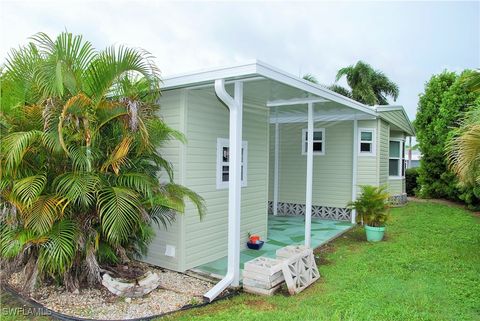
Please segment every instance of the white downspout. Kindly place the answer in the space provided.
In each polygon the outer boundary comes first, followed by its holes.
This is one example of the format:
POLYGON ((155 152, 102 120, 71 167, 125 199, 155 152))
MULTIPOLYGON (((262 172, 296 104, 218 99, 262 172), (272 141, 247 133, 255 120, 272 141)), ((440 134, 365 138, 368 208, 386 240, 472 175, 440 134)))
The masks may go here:
POLYGON ((228 221, 228 261, 227 272, 224 278, 203 296, 210 302, 212 301, 230 285, 235 286, 239 286, 240 268, 240 229, 241 185, 241 159, 242 137, 243 97, 243 83, 239 81, 234 82, 234 99, 226 92, 224 79, 219 79, 215 81, 215 92, 219 99, 226 105, 230 112, 229 115, 229 167, 230 171, 229 176, 228 221))
MULTIPOLYGON (((358 121, 355 115, 355 119, 353 121, 353 146, 352 169, 352 202, 356 200, 357 198, 357 171, 358 149, 358 121)), ((356 211, 357 210, 353 209, 351 215, 351 223, 354 224, 356 223, 356 211)))
POLYGON ((305 245, 308 249, 311 245, 311 226, 312 204, 313 175, 313 103, 308 103, 307 136, 307 158, 306 181, 306 197, 305 220, 305 245))

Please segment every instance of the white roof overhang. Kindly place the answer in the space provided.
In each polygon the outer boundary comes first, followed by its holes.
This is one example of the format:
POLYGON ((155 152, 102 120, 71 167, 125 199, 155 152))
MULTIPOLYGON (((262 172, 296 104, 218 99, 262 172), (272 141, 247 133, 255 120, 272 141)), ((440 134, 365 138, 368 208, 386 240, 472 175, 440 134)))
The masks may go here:
POLYGON ((164 78, 163 91, 184 88, 198 88, 213 87, 215 79, 224 79, 227 85, 237 81, 244 81, 244 99, 259 102, 272 109, 270 122, 303 122, 307 121, 306 104, 310 102, 314 104, 314 121, 366 119, 374 119, 378 116, 376 110, 370 107, 336 93, 320 85, 315 84, 282 71, 260 61, 255 61, 250 63, 234 66, 206 70, 164 78))
POLYGON ((415 130, 414 127, 407 114, 403 106, 397 105, 384 105, 378 106, 379 105, 375 106, 374 107, 377 112, 379 117, 387 121, 391 122, 391 126, 393 128, 398 130, 403 131, 412 136, 416 135, 415 134, 415 130), (403 126, 402 125, 401 123, 393 122, 392 123, 390 118, 385 117, 385 113, 391 112, 393 111, 397 111, 401 112, 404 119, 406 121, 407 127, 403 126))

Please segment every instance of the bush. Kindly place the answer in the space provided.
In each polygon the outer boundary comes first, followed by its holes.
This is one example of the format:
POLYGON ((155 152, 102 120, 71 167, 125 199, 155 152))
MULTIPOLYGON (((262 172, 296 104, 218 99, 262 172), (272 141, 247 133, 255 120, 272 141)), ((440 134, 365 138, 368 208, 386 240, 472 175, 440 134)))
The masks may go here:
POLYGON ((440 74, 432 76, 430 80, 425 84, 425 91, 420 96, 415 123, 417 138, 422 155, 417 182, 418 186, 416 193, 419 197, 432 198, 444 198, 456 201, 460 201, 471 207, 480 203, 476 190, 470 186, 460 186, 456 174, 448 166, 446 151, 447 142, 454 135, 455 129, 459 126, 463 113, 480 107, 479 98, 479 93, 469 92, 463 83, 462 77, 468 76, 473 71, 465 70, 461 75, 451 72, 445 71, 440 74))
POLYGON ((408 196, 415 196, 417 189, 418 185, 417 180, 419 173, 418 168, 410 168, 406 170, 405 176, 406 188, 406 192, 408 196))
POLYGON ((158 117, 159 73, 146 51, 121 47, 97 51, 80 36, 62 32, 55 41, 44 34, 37 34, 28 46, 12 51, 0 76, 2 107, 0 116, 0 263, 8 262, 11 269, 18 269, 25 265, 25 290, 31 291, 41 281, 55 280, 63 283, 68 290, 73 291, 84 284, 93 285, 101 282, 101 271, 106 270, 104 264, 123 263, 145 253, 154 233, 152 223, 167 225, 174 217, 172 213, 183 212, 187 198, 195 203, 201 215, 205 211, 203 199, 192 191, 174 183, 172 165, 160 154, 160 147, 170 139, 184 139, 180 133, 170 128, 158 117), (168 178, 159 181, 160 173, 168 174, 168 178))

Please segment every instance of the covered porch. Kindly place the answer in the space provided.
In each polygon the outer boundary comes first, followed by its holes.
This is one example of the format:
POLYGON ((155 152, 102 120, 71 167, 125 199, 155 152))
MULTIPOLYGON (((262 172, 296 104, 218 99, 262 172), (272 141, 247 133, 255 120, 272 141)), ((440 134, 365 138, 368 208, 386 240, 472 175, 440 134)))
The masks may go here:
MULTIPOLYGON (((275 253, 277 249, 290 245, 300 245, 305 243, 305 218, 302 216, 280 216, 268 215, 268 238, 261 250, 257 250, 245 249, 240 252, 240 269, 243 270, 244 263, 260 256, 275 258, 275 253)), ((311 225, 311 247, 315 249, 335 238, 342 234, 353 225, 348 221, 328 220, 316 218, 312 218, 311 225)), ((195 272, 208 275, 220 279, 226 274, 228 263, 227 256, 205 264, 203 264, 191 270, 195 272)))

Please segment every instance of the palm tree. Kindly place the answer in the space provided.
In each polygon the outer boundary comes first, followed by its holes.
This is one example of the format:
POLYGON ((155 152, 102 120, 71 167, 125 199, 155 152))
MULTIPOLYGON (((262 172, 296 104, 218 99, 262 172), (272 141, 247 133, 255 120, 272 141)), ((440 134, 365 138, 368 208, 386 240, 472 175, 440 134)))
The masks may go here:
POLYGON ((478 70, 473 71, 470 73, 466 73, 463 77, 463 81, 468 90, 473 92, 480 93, 480 69, 476 69, 478 70))
POLYGON ((477 102, 477 107, 466 113, 464 118, 459 127, 453 131, 454 135, 452 137, 447 143, 447 154, 450 167, 457 175, 461 183, 468 185, 479 186, 480 184, 480 98, 477 102))
MULTIPOLYGON (((349 98, 351 98, 351 94, 349 90, 341 86, 336 84, 333 84, 329 86, 323 86, 326 87, 328 89, 340 94, 349 98)), ((316 77, 309 73, 307 73, 302 77, 303 79, 313 83, 315 84, 319 84, 318 79, 317 81, 316 77)))
POLYGON ((305 80, 306 80, 315 84, 319 84, 318 79, 317 81, 316 77, 309 73, 305 74, 302 78, 305 80))
POLYGON ((337 84, 333 84, 327 87, 327 88, 337 93, 349 98, 352 98, 352 94, 351 91, 344 87, 337 84))
POLYGON ((392 97, 394 101, 398 98, 399 92, 398 86, 387 78, 388 77, 382 72, 374 69, 368 64, 362 61, 359 61, 354 65, 342 68, 338 72, 336 78, 336 83, 345 75, 347 82, 351 89, 351 97, 355 100, 368 105, 387 105, 388 103, 387 96, 392 97))
POLYGON ((98 51, 80 37, 64 32, 54 40, 42 33, 35 35, 27 46, 12 50, 1 72, 0 153, 0 256, 3 262, 15 267, 25 266, 25 290, 31 290, 39 280, 55 279, 64 283, 69 290, 74 290, 86 282, 91 285, 99 282, 102 266, 127 260, 145 252, 154 234, 152 223, 167 225, 174 217, 174 213, 183 213, 186 199, 192 200, 201 216, 205 211, 203 199, 192 191, 174 183, 172 165, 163 158, 159 150, 167 140, 174 139, 184 140, 182 134, 170 128, 157 116, 160 80, 159 71, 147 51, 120 46, 98 51))

